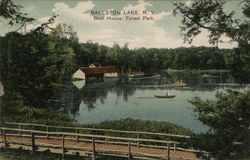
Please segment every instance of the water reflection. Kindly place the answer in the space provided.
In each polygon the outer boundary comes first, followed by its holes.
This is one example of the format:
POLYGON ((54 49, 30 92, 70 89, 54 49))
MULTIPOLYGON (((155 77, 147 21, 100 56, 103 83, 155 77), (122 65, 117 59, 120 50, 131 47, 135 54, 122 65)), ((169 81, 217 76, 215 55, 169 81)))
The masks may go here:
POLYGON ((207 128, 197 121, 193 115, 191 103, 190 105, 187 100, 195 96, 199 96, 204 99, 212 99, 217 91, 222 91, 226 89, 231 89, 242 90, 249 89, 249 81, 242 83, 239 78, 235 78, 231 72, 225 71, 216 72, 202 71, 165 71, 160 73, 162 77, 156 78, 135 79, 127 82, 113 81, 94 83, 87 83, 80 89, 71 83, 72 82, 67 83, 67 88, 61 92, 59 94, 60 109, 69 114, 79 123, 94 123, 108 120, 112 120, 124 118, 136 118, 148 120, 168 121, 191 129, 197 132, 205 131, 207 128), (153 97, 157 94, 158 95, 165 94, 166 90, 177 97, 171 100, 161 100, 153 97), (188 87, 176 87, 170 84, 180 80, 188 83, 188 87))

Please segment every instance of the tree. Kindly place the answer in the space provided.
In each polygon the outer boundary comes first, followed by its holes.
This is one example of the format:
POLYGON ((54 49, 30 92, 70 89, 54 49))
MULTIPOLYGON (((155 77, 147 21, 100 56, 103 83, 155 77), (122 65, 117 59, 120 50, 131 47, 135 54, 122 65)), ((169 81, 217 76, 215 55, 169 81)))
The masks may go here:
MULTIPOLYGON (((54 29, 53 27, 51 34, 57 37, 63 39, 61 38, 67 39, 73 43, 78 43, 78 40, 77 33, 73 30, 73 26, 72 25, 62 24, 58 24, 54 29)), ((54 18, 58 17, 56 16, 58 15, 54 16, 54 18)), ((54 20, 53 21, 54 23, 54 20)))
POLYGON ((241 3, 244 3, 242 11, 246 18, 242 19, 234 19, 235 11, 228 13, 225 12, 223 6, 226 2, 222 0, 197 0, 190 6, 185 5, 185 2, 175 3, 174 15, 178 14, 178 13, 182 14, 183 18, 182 22, 181 31, 185 32, 184 35, 185 41, 191 43, 194 37, 201 33, 201 29, 204 29, 210 32, 210 37, 209 35, 210 40, 209 42, 214 44, 219 42, 220 36, 225 35, 229 37, 233 40, 239 43, 239 45, 245 46, 243 45, 249 46, 250 34, 249 30, 250 24, 249 25, 250 11, 249 13, 250 7, 250 0, 242 0, 241 3))
MULTIPOLYGON (((1 72, 1 81, 5 88, 5 95, 1 98, 6 99, 11 98, 13 102, 18 102, 20 104, 38 107, 44 107, 48 106, 50 98, 58 89, 62 87, 65 80, 71 78, 74 66, 73 60, 75 55, 69 41, 66 39, 57 37, 52 34, 47 34, 38 31, 36 32, 32 32, 24 35, 14 32, 8 33, 5 37, 1 38, 0 56, 1 72)), ((6 104, 10 102, 5 100, 6 104)))
POLYGON ((23 7, 22 6, 14 4, 11 0, 2 0, 0 3, 0 17, 2 17, 7 20, 8 20, 8 24, 12 26, 12 25, 17 24, 21 24, 18 30, 24 26, 27 23, 34 21, 36 19, 29 17, 28 18, 26 13, 23 13, 19 10, 23 7))
POLYGON ((210 43, 215 44, 221 41, 220 39, 223 35, 229 37, 233 41, 237 42, 240 50, 240 52, 233 53, 239 57, 243 65, 245 66, 235 71, 245 72, 243 71, 250 71, 250 66, 248 62, 250 61, 250 52, 249 54, 250 46, 250 0, 241 0, 238 5, 242 5, 242 13, 245 17, 241 19, 234 18, 235 14, 236 14, 234 10, 229 13, 226 12, 224 6, 227 1, 219 0, 196 0, 189 6, 186 5, 185 2, 175 3, 175 9, 173 13, 174 15, 179 14, 183 15, 181 30, 183 33, 185 42, 191 43, 194 37, 201 33, 202 29, 207 30, 209 33, 210 43))
POLYGON ((205 124, 209 126, 211 129, 209 134, 201 135, 205 137, 201 137, 202 141, 198 141, 198 146, 208 151, 212 152, 215 157, 219 159, 223 159, 231 157, 234 155, 233 159, 240 158, 237 156, 245 156, 250 154, 250 99, 250 90, 242 93, 236 91, 228 90, 226 93, 220 92, 216 94, 216 100, 210 100, 204 101, 197 97, 193 98, 190 102, 195 106, 195 110, 197 118, 205 124))
MULTIPOLYGON (((227 93, 217 93, 215 101, 203 101, 197 97, 190 101, 195 107, 195 111, 199 120, 200 120, 205 124, 211 127, 211 131, 204 135, 201 135, 197 145, 202 148, 212 152, 217 159, 228 159, 234 155, 233 159, 240 158, 237 156, 249 156, 250 136, 249 125, 250 127, 250 91, 246 91, 241 93, 239 92, 228 90, 227 93)), ((225 57, 227 65, 231 65, 234 70, 241 72, 249 72, 250 66, 249 62, 250 60, 250 25, 249 21, 250 15, 250 0, 241 0, 237 6, 242 6, 242 13, 245 17, 241 19, 234 19, 235 11, 228 13, 223 9, 226 1, 220 0, 195 0, 191 5, 187 6, 184 2, 176 3, 174 13, 175 15, 179 13, 183 16, 181 30, 183 32, 185 42, 191 43, 194 37, 198 35, 204 29, 209 32, 210 43, 215 44, 219 42, 221 37, 225 35, 233 41, 238 42, 238 48, 230 55, 225 57)), ((212 59, 208 62, 212 64, 212 59)))

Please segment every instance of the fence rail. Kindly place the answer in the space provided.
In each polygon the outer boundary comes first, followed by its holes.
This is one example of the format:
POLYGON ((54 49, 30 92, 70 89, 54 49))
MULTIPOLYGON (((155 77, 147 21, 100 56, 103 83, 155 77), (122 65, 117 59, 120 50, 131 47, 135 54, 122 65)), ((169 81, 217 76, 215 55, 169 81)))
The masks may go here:
POLYGON ((78 130, 95 131, 107 132, 120 133, 136 134, 153 135, 163 136, 170 137, 187 138, 187 139, 191 138, 191 137, 187 135, 171 134, 162 133, 150 132, 134 131, 115 130, 110 129, 106 129, 90 128, 73 127, 58 126, 54 126, 39 124, 29 123, 25 123, 9 122, 5 122, 5 124, 10 125, 28 126, 39 127, 51 128, 64 129, 78 130))
POLYGON ((101 155, 119 156, 126 157, 129 159, 137 157, 139 159, 171 159, 170 150, 188 153, 198 154, 208 154, 207 152, 203 151, 186 148, 176 147, 181 144, 180 142, 171 140, 162 140, 150 138, 140 138, 138 135, 141 134, 162 136, 171 137, 176 137, 180 138, 189 139, 189 136, 160 133, 148 132, 126 131, 117 130, 97 129, 89 128, 69 127, 53 126, 37 124, 17 123, 10 122, 6 122, 4 127, 0 128, 2 138, 0 138, 1 142, 6 150, 10 146, 8 145, 26 146, 33 152, 37 151, 37 150, 42 148, 47 150, 50 149, 56 150, 61 153, 63 157, 67 154, 73 154, 74 156, 73 150, 84 155, 91 156, 93 160, 97 157, 101 155), (104 132, 136 134, 137 136, 135 138, 127 137, 121 137, 109 135, 104 135, 81 133, 81 131, 87 131, 99 131, 104 132), (131 150, 131 147, 143 148, 151 148, 160 149, 167 153, 164 155, 159 155, 152 153, 151 154, 137 150, 131 150), (110 148, 102 148, 96 147, 96 144, 115 145, 123 146, 123 150, 118 150, 110 148), (44 127, 43 130, 39 129, 27 129, 23 126, 35 127, 44 127), (67 131, 53 131, 52 128, 57 129, 67 129, 67 131), (75 143, 80 144, 84 144, 87 146, 74 146, 75 143), (52 144, 52 142, 56 142, 60 144, 52 144), (68 130, 74 130, 71 132, 68 130), (124 150, 124 146, 128 146, 125 148, 124 150))

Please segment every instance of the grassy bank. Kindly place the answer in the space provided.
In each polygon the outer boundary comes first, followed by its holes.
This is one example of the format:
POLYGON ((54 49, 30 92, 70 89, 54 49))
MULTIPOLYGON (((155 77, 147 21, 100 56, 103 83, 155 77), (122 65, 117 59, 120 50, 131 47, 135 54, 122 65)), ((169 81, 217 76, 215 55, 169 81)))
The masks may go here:
MULTIPOLYGON (((30 151, 20 150, 13 150, 9 149, 8 151, 0 152, 0 160, 63 160, 62 156, 59 154, 54 154, 47 152, 42 153, 38 152, 35 152, 34 156, 30 151)), ((90 160, 93 158, 82 157, 78 156, 74 156, 66 155, 64 159, 65 160, 90 160)), ((97 160, 127 160, 127 158, 109 157, 102 156, 102 157, 97 160)))
POLYGON ((81 125, 81 126, 91 128, 97 128, 112 129, 117 130, 136 131, 155 132, 163 133, 178 134, 182 134, 189 135, 193 133, 188 129, 182 127, 172 123, 167 122, 155 121, 144 120, 127 118, 127 119, 116 120, 112 121, 107 121, 96 124, 81 125))
POLYGON ((73 120, 70 117, 63 113, 62 112, 51 109, 43 108, 38 108, 26 106, 17 106, 19 107, 7 108, 3 108, 1 115, 3 121, 15 122, 32 123, 44 124, 51 125, 71 125, 73 124, 73 120))
POLYGON ((25 106, 14 107, 14 109, 8 108, 2 114, 2 120, 12 122, 34 123, 41 124, 51 125, 64 126, 70 126, 90 128, 95 128, 110 129, 117 130, 134 131, 157 132, 161 133, 180 134, 189 135, 193 133, 188 129, 182 127, 172 123, 166 122, 154 121, 135 119, 128 118, 119 120, 107 121, 95 124, 75 124, 73 120, 67 115, 60 111, 56 111, 51 109, 41 108, 37 108, 25 106))

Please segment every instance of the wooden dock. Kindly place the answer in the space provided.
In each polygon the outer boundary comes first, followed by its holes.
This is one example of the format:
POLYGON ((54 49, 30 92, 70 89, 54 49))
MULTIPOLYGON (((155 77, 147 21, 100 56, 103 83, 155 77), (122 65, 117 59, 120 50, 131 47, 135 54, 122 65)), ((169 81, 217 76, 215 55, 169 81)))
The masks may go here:
POLYGON ((43 152, 48 151, 52 153, 61 154, 63 158, 66 155, 73 155, 87 157, 92 157, 92 160, 98 159, 103 156, 122 157, 129 159, 156 160, 176 160, 180 159, 191 160, 198 160, 203 159, 208 153, 203 151, 186 148, 178 147, 183 145, 186 140, 190 139, 191 136, 160 133, 148 132, 126 131, 105 129, 83 128, 73 127, 51 126, 38 124, 16 123, 6 122, 5 125, 0 128, 1 132, 0 139, 0 147, 6 150, 9 148, 14 149, 30 150, 32 152, 43 152))

